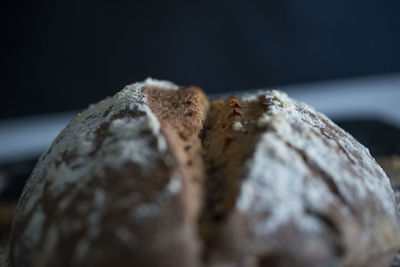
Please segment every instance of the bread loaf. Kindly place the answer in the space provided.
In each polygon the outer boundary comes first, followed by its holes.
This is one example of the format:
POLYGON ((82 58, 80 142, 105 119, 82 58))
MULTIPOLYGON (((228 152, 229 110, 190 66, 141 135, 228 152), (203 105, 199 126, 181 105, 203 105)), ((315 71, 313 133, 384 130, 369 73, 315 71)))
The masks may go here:
POLYGON ((10 248, 12 267, 71 266, 186 266, 372 266, 388 266, 400 245, 400 234, 392 191, 387 177, 366 148, 324 116, 305 104, 291 99, 281 91, 265 91, 250 95, 209 101, 200 88, 192 87, 179 87, 170 82, 149 79, 128 86, 111 98, 107 98, 77 115, 59 135, 37 164, 23 191, 14 216, 10 248))

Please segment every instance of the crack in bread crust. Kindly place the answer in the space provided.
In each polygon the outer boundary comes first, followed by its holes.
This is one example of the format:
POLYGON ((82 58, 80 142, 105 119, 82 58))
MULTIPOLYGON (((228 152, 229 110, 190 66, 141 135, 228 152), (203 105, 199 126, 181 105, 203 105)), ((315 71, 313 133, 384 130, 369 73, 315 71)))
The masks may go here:
MULTIPOLYGON (((219 243, 220 239, 221 228, 225 227, 227 218, 230 214, 234 212, 236 199, 239 193, 241 181, 244 178, 245 170, 242 165, 251 155, 256 140, 261 132, 254 122, 261 114, 264 109, 264 103, 246 103, 242 101, 236 96, 232 96, 224 101, 219 99, 212 101, 211 106, 202 136, 207 178, 204 188, 206 193, 203 207, 199 222, 199 233, 204 242, 203 259, 206 264, 212 262, 216 253, 224 253, 219 243)), ((234 257, 235 252, 231 252, 229 256, 234 257)))

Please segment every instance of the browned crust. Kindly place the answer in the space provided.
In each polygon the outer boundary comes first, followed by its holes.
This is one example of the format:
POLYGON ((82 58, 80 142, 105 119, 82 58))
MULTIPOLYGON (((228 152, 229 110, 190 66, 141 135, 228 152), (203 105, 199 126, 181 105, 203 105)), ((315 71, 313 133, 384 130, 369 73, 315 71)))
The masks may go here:
MULTIPOLYGON (((200 219, 199 226, 200 235, 205 243, 205 248, 203 252, 203 261, 210 262, 215 255, 218 254, 223 257, 235 258, 240 255, 236 253, 235 248, 226 248, 228 242, 223 236, 227 218, 235 209, 235 202, 240 189, 241 180, 245 176, 243 164, 250 156, 253 151, 257 136, 261 133, 261 129, 256 127, 255 122, 261 115, 265 108, 264 103, 250 103, 240 100, 237 96, 232 96, 225 100, 217 99, 211 102, 211 107, 202 136, 205 153, 204 157, 207 170, 207 180, 205 186, 206 193, 203 208, 200 219), (240 125, 235 129, 235 124, 240 125)), ((236 231, 240 232, 239 227, 236 231)))
MULTIPOLYGON (((79 188, 74 184, 70 184, 55 198, 48 188, 52 184, 45 182, 43 194, 37 202, 46 217, 38 245, 33 248, 22 238, 30 220, 38 208, 34 207, 30 213, 15 218, 11 245, 13 266, 73 266, 77 267, 82 266, 132 266, 132 262, 139 266, 198 266, 199 243, 197 239, 196 224, 203 175, 201 153, 201 142, 198 136, 208 101, 200 89, 192 87, 179 90, 167 90, 155 87, 147 87, 143 91, 147 96, 147 104, 162 124, 161 130, 167 144, 167 151, 158 155, 151 163, 151 168, 129 161, 118 168, 105 167, 102 176, 93 175, 84 187, 79 188), (91 213, 96 190, 101 190, 107 193, 100 221, 101 234, 90 242, 90 253, 77 263, 74 258, 77 250, 87 235, 96 230, 84 223, 91 213), (153 217, 132 219, 132 208, 143 205, 153 205, 160 211, 153 217), (53 225, 58 225, 58 241, 56 247, 46 248, 46 243, 53 225), (165 191, 172 178, 180 180, 179 191, 173 194, 165 191), (123 243, 116 234, 116 229, 124 229, 125 233, 134 236, 132 240, 126 240, 129 244, 123 243), (74 194, 71 204, 61 211, 58 207, 69 194, 74 194), (83 227, 73 228, 75 222, 83 222, 83 227)), ((113 135, 109 127, 114 120, 127 118, 138 119, 145 115, 143 111, 127 108, 113 115, 109 121, 101 124, 94 133, 96 142, 93 149, 88 154, 90 161, 99 153, 103 153, 100 149, 107 138, 113 135)), ((78 156, 68 149, 63 154, 60 162, 53 162, 57 168, 62 164, 72 164, 78 156)), ((27 191, 19 201, 19 206, 26 206, 31 193, 27 191)), ((157 141, 155 137, 149 142, 149 149, 157 150, 157 141)), ((144 131, 137 138, 153 136, 151 132, 144 131)), ((102 117, 108 116, 107 110, 102 117)))
POLYGON ((149 87, 144 90, 148 98, 148 105, 160 121, 162 125, 163 133, 167 140, 169 148, 180 172, 186 189, 183 198, 183 202, 185 206, 185 213, 189 218, 192 223, 197 219, 202 191, 201 187, 205 179, 202 153, 202 146, 199 134, 203 126, 203 119, 208 109, 208 100, 202 90, 196 87, 182 87, 177 91, 168 91, 153 87, 149 87))

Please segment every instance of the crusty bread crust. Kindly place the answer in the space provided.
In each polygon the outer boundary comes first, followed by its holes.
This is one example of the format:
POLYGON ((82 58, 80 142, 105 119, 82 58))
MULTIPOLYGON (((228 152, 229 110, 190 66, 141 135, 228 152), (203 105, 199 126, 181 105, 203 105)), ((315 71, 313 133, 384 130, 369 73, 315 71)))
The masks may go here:
POLYGON ((216 266, 309 266, 380 267, 390 263, 400 245, 400 234, 392 190, 387 177, 366 148, 324 116, 305 104, 291 99, 285 93, 275 90, 244 96, 212 101, 210 109, 208 99, 198 87, 179 87, 170 82, 148 79, 129 86, 113 97, 106 99, 78 114, 60 134, 39 161, 27 183, 18 204, 13 223, 11 242, 11 259, 14 267, 71 266, 216 266))
MULTIPOLYGON (((241 165, 231 166, 237 170, 229 173, 229 177, 218 177, 222 181, 234 178, 230 186, 240 184, 234 207, 225 212, 223 221, 211 223, 214 241, 208 252, 210 266, 233 266, 239 262, 247 266, 361 266, 384 266, 383 262, 390 263, 399 247, 399 231, 392 190, 388 179, 383 171, 371 156, 367 149, 322 114, 303 103, 290 99, 284 92, 273 90, 247 96, 235 100, 240 106, 230 103, 233 99, 227 99, 224 104, 236 112, 237 116, 226 116, 220 111, 221 119, 212 125, 215 129, 227 124, 230 133, 222 136, 234 136, 227 147, 218 154, 212 153, 215 158, 227 158, 229 163, 234 157, 239 158, 238 151, 247 152, 242 143, 247 144, 252 150, 251 155, 241 165), (244 111, 250 104, 256 112, 244 111)), ((217 207, 224 203, 224 197, 219 197, 212 206, 217 207)), ((215 137, 211 137, 212 142, 217 142, 215 137)))
POLYGON ((47 153, 43 155, 29 179, 19 202, 13 224, 11 244, 11 253, 13 266, 122 266, 179 266, 195 266, 199 249, 196 231, 196 203, 189 196, 198 202, 203 172, 199 163, 192 167, 200 170, 190 172, 186 168, 189 158, 201 158, 199 149, 186 150, 181 135, 199 147, 201 142, 198 136, 205 110, 205 96, 198 88, 180 89, 172 83, 149 79, 143 82, 130 85, 113 97, 104 100, 75 117, 56 139, 47 153), (173 121, 162 114, 170 111, 160 109, 155 102, 168 97, 168 105, 179 106, 185 104, 182 114, 176 114, 173 121))

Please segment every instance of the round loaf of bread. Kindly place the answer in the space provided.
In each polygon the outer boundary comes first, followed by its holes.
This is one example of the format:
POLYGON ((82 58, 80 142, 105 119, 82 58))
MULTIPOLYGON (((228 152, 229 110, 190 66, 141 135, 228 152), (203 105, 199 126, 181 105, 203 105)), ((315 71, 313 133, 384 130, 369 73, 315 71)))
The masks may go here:
POLYGON ((235 96, 209 101, 201 89, 194 87, 179 87, 170 82, 149 79, 128 86, 114 96, 104 100, 77 115, 59 135, 38 162, 22 193, 14 216, 10 248, 12 267, 89 266, 173 266, 177 267, 236 266, 317 266, 380 267, 389 265, 400 246, 400 235, 393 194, 388 178, 366 148, 324 116, 305 104, 291 99, 283 92, 273 90, 240 97, 235 96))

